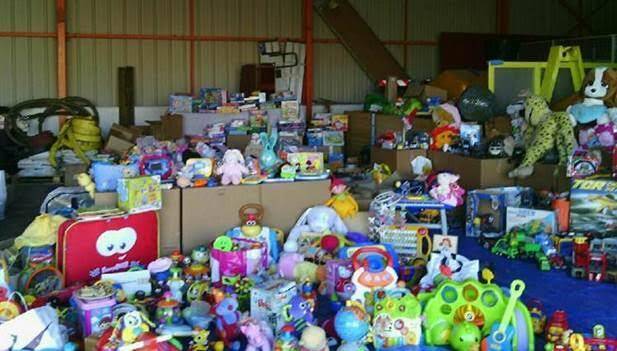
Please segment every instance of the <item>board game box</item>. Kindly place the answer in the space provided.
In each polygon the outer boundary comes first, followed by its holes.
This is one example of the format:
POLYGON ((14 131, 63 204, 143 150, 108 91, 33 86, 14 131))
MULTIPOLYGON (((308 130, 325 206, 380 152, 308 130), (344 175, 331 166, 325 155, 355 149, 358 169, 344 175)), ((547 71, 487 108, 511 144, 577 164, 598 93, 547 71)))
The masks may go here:
POLYGON ((570 231, 580 234, 585 234, 589 233, 599 237, 613 237, 617 236, 617 181, 597 179, 592 180, 582 179, 577 179, 573 181, 570 196, 570 231))

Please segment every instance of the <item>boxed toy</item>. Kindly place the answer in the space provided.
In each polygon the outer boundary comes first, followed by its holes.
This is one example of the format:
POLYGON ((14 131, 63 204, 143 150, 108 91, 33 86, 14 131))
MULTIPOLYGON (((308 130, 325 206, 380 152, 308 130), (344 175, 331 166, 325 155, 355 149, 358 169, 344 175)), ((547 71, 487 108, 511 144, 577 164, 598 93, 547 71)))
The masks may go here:
POLYGON ((281 101, 281 120, 286 121, 298 121, 300 118, 300 107, 298 101, 281 101))
POLYGON ((154 210, 160 210, 162 207, 161 180, 160 176, 155 175, 153 176, 145 176, 133 178, 122 178, 118 180, 117 192, 118 194, 118 207, 123 210, 132 213, 154 210))
POLYGON ((338 131, 347 132, 349 128, 349 116, 347 115, 333 115, 331 121, 332 119, 332 121, 331 125, 333 129, 338 131))
POLYGON ((168 109, 170 113, 192 113, 192 107, 193 99, 190 95, 186 94, 173 94, 169 96, 169 109, 168 109))
POLYGON ((482 234, 485 238, 496 238, 505 234, 506 226, 506 211, 507 207, 531 207, 533 200, 533 190, 530 188, 518 187, 504 187, 500 188, 491 188, 479 190, 473 190, 469 192, 467 198, 466 221, 466 235, 470 237, 478 237, 482 234))
POLYGON ((593 180, 577 179, 573 181, 570 197, 570 231, 581 234, 591 233, 599 237, 613 237, 617 236, 617 181, 613 180, 593 180))
POLYGON ((251 290, 250 316, 255 319, 259 320, 263 320, 269 323, 272 328, 279 330, 287 323, 284 318, 283 314, 284 306, 288 304, 293 297, 297 295, 296 284, 295 282, 282 279, 272 279, 255 286, 251 290))
POLYGON ((557 222, 555 212, 551 211, 523 208, 507 207, 506 214, 506 233, 510 232, 513 228, 518 228, 522 229, 532 236, 539 233, 556 234, 557 222))

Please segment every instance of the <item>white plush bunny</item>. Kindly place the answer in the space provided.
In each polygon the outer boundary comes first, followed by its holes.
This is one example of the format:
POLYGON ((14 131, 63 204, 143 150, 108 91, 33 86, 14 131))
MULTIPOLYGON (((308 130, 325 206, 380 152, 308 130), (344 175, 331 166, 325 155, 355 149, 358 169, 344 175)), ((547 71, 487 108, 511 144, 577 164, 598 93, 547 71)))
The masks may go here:
POLYGON ((335 210, 327 206, 316 206, 306 210, 301 216, 291 231, 284 245, 284 252, 297 252, 298 248, 298 239, 302 233, 320 233, 327 234, 332 233, 344 235, 347 234, 348 230, 345 224, 335 210))

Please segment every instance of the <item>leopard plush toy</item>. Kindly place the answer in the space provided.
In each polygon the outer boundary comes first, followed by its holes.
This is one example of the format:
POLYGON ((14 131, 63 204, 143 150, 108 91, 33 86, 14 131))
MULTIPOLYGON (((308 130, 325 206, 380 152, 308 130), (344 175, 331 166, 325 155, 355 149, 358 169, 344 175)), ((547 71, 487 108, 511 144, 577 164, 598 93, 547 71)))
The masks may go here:
POLYGON ((541 96, 528 96, 525 101, 525 118, 527 125, 524 135, 524 139, 527 149, 522 163, 515 169, 508 173, 510 178, 524 178, 530 176, 534 170, 534 164, 543 158, 545 154, 555 147, 557 148, 559 155, 559 165, 565 165, 569 157, 572 153, 575 147, 574 124, 569 115, 565 112, 552 112, 549 108, 548 104, 541 96))

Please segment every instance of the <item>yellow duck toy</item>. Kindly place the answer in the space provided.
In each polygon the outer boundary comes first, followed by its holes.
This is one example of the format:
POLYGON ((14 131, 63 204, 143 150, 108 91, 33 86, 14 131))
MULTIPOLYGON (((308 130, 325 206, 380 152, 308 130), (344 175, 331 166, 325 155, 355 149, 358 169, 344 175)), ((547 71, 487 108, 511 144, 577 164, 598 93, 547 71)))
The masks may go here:
POLYGON ((92 180, 90 176, 86 173, 81 173, 74 176, 80 186, 85 188, 85 189, 89 194, 91 198, 94 198, 95 189, 95 185, 92 180))
POLYGON ((358 212, 359 209, 357 201, 354 198, 349 192, 346 184, 341 180, 336 178, 332 178, 330 189, 333 196, 324 204, 334 209, 341 218, 349 218, 355 216, 358 212))

